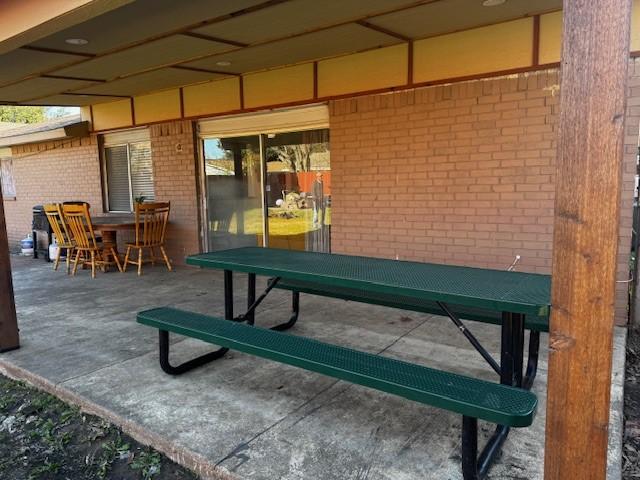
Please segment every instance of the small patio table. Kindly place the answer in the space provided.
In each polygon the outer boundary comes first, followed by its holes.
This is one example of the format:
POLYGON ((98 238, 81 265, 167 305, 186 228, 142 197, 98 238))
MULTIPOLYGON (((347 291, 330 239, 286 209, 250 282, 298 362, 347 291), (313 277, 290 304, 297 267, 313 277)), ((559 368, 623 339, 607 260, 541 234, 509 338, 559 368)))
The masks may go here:
MULTIPOLYGON (((522 387, 524 344, 524 315, 548 317, 550 309, 550 276, 537 274, 374 258, 367 257, 252 247, 246 247, 187 256, 187 264, 207 268, 224 270, 225 318, 229 320, 244 320, 253 325, 255 309, 280 279, 308 281, 321 286, 362 289, 373 293, 410 297, 437 302, 444 314, 451 318, 500 377, 500 383, 522 387), (480 344, 452 314, 449 305, 475 307, 502 313, 500 363, 496 362, 480 344), (247 312, 235 318, 233 314, 233 271, 248 274, 247 312), (256 274, 271 277, 264 292, 256 299, 256 274)), ((291 325, 286 323, 273 328, 284 329, 291 325)))
MULTIPOLYGON (((108 214, 92 216, 92 224, 95 230, 100 231, 103 245, 107 252, 112 246, 116 255, 118 255, 117 242, 117 231, 133 231, 135 228, 135 218, 133 214, 128 214, 108 214)), ((110 266, 116 264, 112 260, 105 263, 110 266)))

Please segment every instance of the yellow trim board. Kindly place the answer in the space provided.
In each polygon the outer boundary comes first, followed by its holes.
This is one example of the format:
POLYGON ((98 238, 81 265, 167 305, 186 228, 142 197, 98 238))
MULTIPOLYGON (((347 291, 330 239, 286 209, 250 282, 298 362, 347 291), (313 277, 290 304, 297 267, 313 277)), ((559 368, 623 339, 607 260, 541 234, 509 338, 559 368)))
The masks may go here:
POLYGON ((630 41, 630 51, 636 51, 640 50, 640 0, 634 0, 632 6, 631 26, 630 41))
POLYGON ((179 89, 173 89, 155 93, 134 97, 134 104, 136 120, 136 124, 141 124, 181 118, 180 97, 180 93, 179 89))
POLYGON ((543 64, 559 62, 561 58, 562 31, 563 27, 562 11, 540 15, 540 29, 539 52, 539 63, 543 64))
POLYGON ((318 95, 322 97, 331 96, 403 85, 408 83, 408 48, 407 44, 393 46, 326 60, 318 62, 318 95))
POLYGON ((133 124, 131 107, 131 103, 129 99, 126 99, 118 101, 93 105, 93 117, 94 121, 93 130, 105 130, 123 127, 132 126, 133 124))
POLYGON ((244 102, 246 108, 308 100, 313 99, 313 63, 299 65, 271 70, 252 74, 248 74, 243 77, 244 95, 244 102))
POLYGON ((453 33, 414 42, 414 82, 424 82, 479 74, 530 66, 532 62, 533 50, 533 18, 525 18, 499 24, 453 33))
POLYGON ((240 93, 239 78, 227 78, 229 79, 218 80, 200 84, 183 87, 183 93, 184 115, 188 117, 239 110, 240 108, 240 93))

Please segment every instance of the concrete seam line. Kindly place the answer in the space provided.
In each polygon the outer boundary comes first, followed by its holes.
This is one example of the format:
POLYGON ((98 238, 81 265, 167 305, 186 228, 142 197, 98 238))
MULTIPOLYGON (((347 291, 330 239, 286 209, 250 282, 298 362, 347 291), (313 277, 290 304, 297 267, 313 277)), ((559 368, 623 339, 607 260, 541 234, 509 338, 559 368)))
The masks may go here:
POLYGON ((81 411, 98 416, 114 424, 137 441, 144 445, 153 447, 173 461, 192 470, 206 480, 239 480, 237 476, 231 474, 225 468, 216 465, 205 457, 184 447, 177 446, 155 433, 149 431, 140 425, 119 415, 112 411, 64 387, 58 385, 43 377, 4 360, 0 360, 0 373, 12 379, 24 381, 66 402, 79 407, 81 411))

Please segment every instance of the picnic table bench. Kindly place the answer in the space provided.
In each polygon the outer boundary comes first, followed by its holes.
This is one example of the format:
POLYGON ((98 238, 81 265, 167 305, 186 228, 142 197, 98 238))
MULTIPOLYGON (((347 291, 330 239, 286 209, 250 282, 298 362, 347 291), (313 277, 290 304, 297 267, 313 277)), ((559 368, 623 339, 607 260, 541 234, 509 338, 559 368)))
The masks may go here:
MULTIPOLYGON (((168 307, 139 312, 138 322, 158 329, 160 338, 160 363, 163 371, 176 376, 221 357, 230 349, 305 369, 403 397, 462 415, 462 470, 465 480, 484 477, 512 427, 526 427, 532 423, 537 405, 536 395, 523 387, 522 364, 525 315, 544 318, 549 312, 549 282, 547 276, 358 257, 249 247, 190 256, 187 264, 224 270, 225 316, 218 318, 168 307), (296 307, 291 319, 270 329, 255 326, 255 309, 282 279, 284 287, 293 289, 296 304, 304 282, 316 292, 336 296, 335 288, 384 296, 395 306, 403 308, 402 298, 433 303, 456 321, 462 323, 448 304, 461 308, 476 308, 501 312, 501 355, 499 364, 480 346, 479 351, 500 377, 500 384, 354 350, 279 331, 291 328, 297 319, 296 307), (185 335, 222 347, 177 366, 170 365, 169 356, 169 332, 185 335), (247 311, 236 317, 233 313, 233 271, 248 273, 247 311), (496 430, 478 456, 478 419, 497 424, 496 430), (264 292, 256 298, 256 274, 271 277, 264 292)), ((470 341, 478 348, 479 342, 471 335, 470 341)), ((359 295, 349 299, 368 301, 359 295)))

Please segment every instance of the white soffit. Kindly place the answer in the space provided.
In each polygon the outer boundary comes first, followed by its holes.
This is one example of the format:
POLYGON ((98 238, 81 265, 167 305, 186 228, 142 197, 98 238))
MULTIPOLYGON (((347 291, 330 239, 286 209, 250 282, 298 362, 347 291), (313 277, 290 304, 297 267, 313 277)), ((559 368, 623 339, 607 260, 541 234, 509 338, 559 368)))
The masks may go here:
POLYGON ((345 22, 408 5, 415 4, 415 0, 304 0, 293 0, 254 12, 200 28, 194 31, 199 33, 231 39, 249 44, 287 36, 345 22))
POLYGON ((200 137, 225 137, 264 133, 276 133, 297 130, 305 130, 325 128, 329 128, 329 113, 328 106, 323 104, 306 107, 271 111, 198 121, 198 133, 200 137))
POLYGON ((356 24, 344 25, 262 45, 250 47, 192 62, 185 63, 186 66, 242 73, 291 64, 347 53, 396 44, 400 42, 398 39, 356 24), (227 61, 232 64, 228 66, 216 65, 221 61, 227 61))
POLYGON ((172 0, 137 0, 130 4, 68 29, 45 38, 32 44, 39 47, 64 49, 78 52, 99 54, 121 46, 136 43, 155 36, 162 32, 172 31, 210 19, 227 15, 263 2, 259 0, 190 0, 186 1, 172 0), (75 46, 64 43, 67 38, 82 38, 90 41, 87 45, 75 46))
POLYGON ((156 67, 175 63, 184 59, 213 54, 236 48, 226 44, 180 35, 175 35, 123 51, 89 60, 80 64, 63 69, 55 71, 54 75, 90 78, 96 78, 106 80, 156 67))
POLYGON ((23 102, 27 105, 61 106, 84 106, 113 101, 117 101, 123 97, 97 96, 81 94, 79 95, 60 94, 42 98, 31 101, 23 102))
POLYGON ((503 4, 492 7, 483 7, 481 0, 448 0, 429 3, 409 9, 376 17, 369 20, 371 24, 385 28, 414 39, 429 37, 490 24, 493 24, 562 8, 562 0, 509 0, 503 4))
POLYGON ((47 70, 61 64, 66 64, 81 60, 84 58, 76 55, 35 51, 26 49, 18 49, 4 54, 0 56, 0 85, 19 80, 29 75, 47 70))
POLYGON ((37 77, 25 81, 0 88, 0 104, 7 100, 14 100, 22 102, 38 97, 45 97, 62 91, 79 88, 90 85, 92 83, 82 80, 74 80, 53 78, 37 77))
POLYGON ((117 80, 112 82, 99 84, 79 90, 75 93, 80 93, 106 95, 134 95, 196 83, 222 77, 221 75, 171 68, 158 69, 138 75, 117 80))

